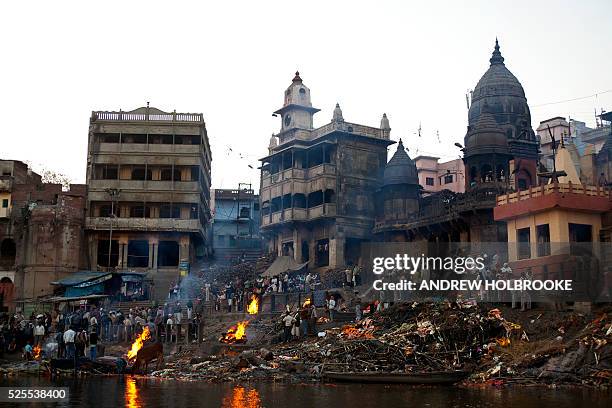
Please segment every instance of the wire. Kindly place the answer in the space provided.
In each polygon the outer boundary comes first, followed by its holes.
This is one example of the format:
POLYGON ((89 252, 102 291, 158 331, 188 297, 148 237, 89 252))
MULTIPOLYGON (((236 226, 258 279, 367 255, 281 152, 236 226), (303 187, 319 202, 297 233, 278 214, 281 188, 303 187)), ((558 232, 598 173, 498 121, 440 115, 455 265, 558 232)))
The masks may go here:
POLYGON ((603 91, 595 93, 591 95, 580 97, 565 100, 553 102, 543 103, 544 104, 531 105, 532 108, 534 108, 551 105, 559 104, 569 102, 596 97, 599 95, 608 93, 612 92, 612 90, 605 90, 607 91, 603 91))

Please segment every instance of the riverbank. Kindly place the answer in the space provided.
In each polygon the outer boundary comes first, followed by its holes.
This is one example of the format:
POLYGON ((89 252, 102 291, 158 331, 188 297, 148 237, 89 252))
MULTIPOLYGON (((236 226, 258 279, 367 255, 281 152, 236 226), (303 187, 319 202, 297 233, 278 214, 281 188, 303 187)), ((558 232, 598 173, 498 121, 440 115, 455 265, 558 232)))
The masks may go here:
MULTIPOLYGON (((223 344, 218 339, 230 326, 223 322, 210 323, 206 328, 207 335, 203 344, 166 347, 166 355, 163 369, 149 369, 147 375, 154 378, 167 378, 216 383, 221 382, 246 383, 250 382, 313 383, 325 381, 325 373, 329 371, 351 373, 369 372, 390 373, 418 373, 462 370, 470 374, 461 384, 468 387, 512 385, 568 385, 606 388, 612 385, 612 314, 609 306, 594 308, 590 314, 540 310, 521 312, 510 308, 464 302, 449 303, 421 303, 401 304, 366 318, 355 324, 324 323, 317 327, 317 336, 279 344, 280 335, 272 319, 260 317, 252 318, 247 328, 247 342, 236 344, 223 344)), ((16 376, 29 372, 38 373, 37 363, 26 365, 14 363, 0 367, 3 376, 16 376)), ((125 345, 108 347, 107 354, 119 356, 127 349, 125 345)))

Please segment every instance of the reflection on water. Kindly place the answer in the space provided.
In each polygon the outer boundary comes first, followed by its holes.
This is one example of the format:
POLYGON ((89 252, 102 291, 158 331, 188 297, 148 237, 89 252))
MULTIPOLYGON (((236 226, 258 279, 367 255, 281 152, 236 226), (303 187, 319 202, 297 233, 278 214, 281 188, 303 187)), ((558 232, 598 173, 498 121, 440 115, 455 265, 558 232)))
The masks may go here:
POLYGON ((263 406, 261 402, 260 396, 258 391, 254 388, 246 389, 242 386, 236 386, 227 392, 229 395, 223 398, 222 404, 222 408, 262 408, 263 406))
MULTIPOLYGON (((361 384, 229 384, 210 384, 205 382, 125 376, 74 378, 66 377, 53 382, 43 377, 0 377, 0 386, 24 387, 49 386, 64 386, 70 388, 70 401, 58 403, 56 407, 91 407, 95 408, 140 407, 164 408, 168 407, 203 408, 215 407, 230 408, 273 408, 280 407, 303 408, 321 407, 398 408, 404 407, 483 408, 512 407, 531 408, 610 408, 611 392, 591 389, 499 387, 472 388, 361 384)), ((23 408, 23 403, 1 403, 1 407, 23 408)))
POLYGON ((139 396, 139 391, 135 380, 133 377, 129 377, 126 379, 125 394, 125 406, 129 408, 140 408, 142 405, 139 396))

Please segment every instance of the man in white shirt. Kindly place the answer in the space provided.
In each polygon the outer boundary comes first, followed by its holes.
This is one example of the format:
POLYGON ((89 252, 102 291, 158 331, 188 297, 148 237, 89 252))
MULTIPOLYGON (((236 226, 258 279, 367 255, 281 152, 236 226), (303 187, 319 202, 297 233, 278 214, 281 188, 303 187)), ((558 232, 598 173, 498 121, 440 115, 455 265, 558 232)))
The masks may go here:
POLYGON ((75 356, 75 338, 76 334, 72 327, 70 327, 64 332, 63 339, 66 346, 66 354, 67 358, 74 358, 75 356))

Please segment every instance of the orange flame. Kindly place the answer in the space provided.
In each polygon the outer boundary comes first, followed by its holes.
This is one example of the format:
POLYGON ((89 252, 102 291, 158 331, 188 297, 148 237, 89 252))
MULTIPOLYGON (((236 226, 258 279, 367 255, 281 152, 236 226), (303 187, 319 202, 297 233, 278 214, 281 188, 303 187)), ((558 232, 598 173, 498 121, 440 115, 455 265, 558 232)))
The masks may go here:
POLYGON ((230 327, 227 332, 219 341, 230 344, 239 341, 246 341, 246 328, 250 321, 241 321, 235 325, 230 327))
POLYGON ((139 350, 143 347, 144 343, 144 341, 151 338, 149 327, 145 326, 142 332, 138 337, 133 343, 130 350, 129 350, 127 354, 128 360, 131 360, 135 358, 139 350))
POLYGON ((361 338, 370 339, 374 338, 373 332, 374 328, 363 329, 359 329, 353 326, 346 325, 342 329, 342 336, 349 339, 361 338))
POLYGON ((33 349, 32 355, 34 359, 39 360, 41 356, 41 352, 42 350, 40 346, 41 345, 36 345, 33 349))
POLYGON ((309 307, 311 304, 311 299, 309 298, 307 298, 303 304, 303 306, 301 307, 305 308, 309 307))
POLYGON ((248 314, 253 315, 258 313, 259 307, 259 301, 256 295, 254 293, 251 298, 251 300, 247 307, 247 310, 248 314))

